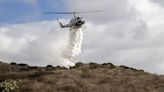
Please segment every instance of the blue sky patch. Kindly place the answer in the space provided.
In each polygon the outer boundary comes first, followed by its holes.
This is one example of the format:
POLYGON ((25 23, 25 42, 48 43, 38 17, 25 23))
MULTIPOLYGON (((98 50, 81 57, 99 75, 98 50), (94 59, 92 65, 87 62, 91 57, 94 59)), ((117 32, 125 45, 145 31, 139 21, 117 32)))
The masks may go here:
POLYGON ((43 12, 56 11, 67 11, 67 3, 66 5, 65 0, 35 0, 35 2, 28 3, 33 0, 29 0, 29 2, 28 1, 28 0, 24 1, 26 0, 0 0, 0 24, 7 24, 20 23, 37 21, 48 20, 53 20, 57 18, 66 17, 63 15, 49 15, 43 14, 43 12))

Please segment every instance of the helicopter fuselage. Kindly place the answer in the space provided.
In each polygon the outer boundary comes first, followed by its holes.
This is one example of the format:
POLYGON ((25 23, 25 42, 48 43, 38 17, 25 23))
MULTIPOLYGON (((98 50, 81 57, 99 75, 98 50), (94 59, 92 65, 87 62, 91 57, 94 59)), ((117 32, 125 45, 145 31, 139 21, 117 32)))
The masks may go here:
POLYGON ((60 24, 62 28, 69 28, 67 27, 74 28, 80 28, 85 22, 82 17, 75 17, 71 19, 69 23, 64 25, 61 23, 60 24))
POLYGON ((73 11, 75 12, 44 12, 44 14, 73 14, 74 16, 69 23, 64 25, 60 22, 58 21, 62 29, 63 28, 71 28, 69 29, 77 28, 81 28, 84 23, 85 25, 85 22, 82 17, 76 17, 76 14, 87 13, 100 12, 102 11, 100 10, 94 10, 96 11, 91 11, 77 12, 73 11))

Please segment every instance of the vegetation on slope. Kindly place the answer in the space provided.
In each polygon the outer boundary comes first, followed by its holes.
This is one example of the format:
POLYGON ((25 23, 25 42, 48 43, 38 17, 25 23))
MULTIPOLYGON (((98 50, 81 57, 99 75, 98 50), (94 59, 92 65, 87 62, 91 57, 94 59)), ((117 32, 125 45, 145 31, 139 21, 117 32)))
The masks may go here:
POLYGON ((162 75, 158 75, 147 73, 142 70, 138 70, 133 68, 131 68, 124 66, 116 66, 110 63, 99 64, 93 63, 86 64, 80 63, 75 63, 77 64, 73 67, 69 69, 62 67, 54 67, 50 65, 46 67, 41 67, 29 66, 26 64, 18 64, 14 63, 8 64, 4 63, 0 63, 0 82, 3 82, 7 80, 21 80, 22 84, 19 90, 21 92, 164 92, 164 76, 162 75))

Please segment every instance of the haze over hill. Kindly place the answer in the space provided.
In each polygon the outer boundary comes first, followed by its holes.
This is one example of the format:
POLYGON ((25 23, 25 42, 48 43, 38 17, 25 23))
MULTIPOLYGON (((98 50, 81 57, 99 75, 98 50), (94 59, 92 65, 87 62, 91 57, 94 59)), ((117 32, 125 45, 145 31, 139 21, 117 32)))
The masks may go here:
POLYGON ((41 67, 29 66, 26 64, 19 64, 13 63, 9 64, 1 62, 0 63, 0 82, 2 82, 5 80, 18 80, 18 79, 22 81, 22 85, 20 87, 19 91, 22 92, 164 92, 164 75, 158 75, 145 72, 143 70, 139 70, 132 68, 124 66, 116 66, 110 63, 99 64, 93 63, 85 64, 78 62, 75 66, 68 69, 60 66, 56 67, 49 65, 46 67, 41 67))

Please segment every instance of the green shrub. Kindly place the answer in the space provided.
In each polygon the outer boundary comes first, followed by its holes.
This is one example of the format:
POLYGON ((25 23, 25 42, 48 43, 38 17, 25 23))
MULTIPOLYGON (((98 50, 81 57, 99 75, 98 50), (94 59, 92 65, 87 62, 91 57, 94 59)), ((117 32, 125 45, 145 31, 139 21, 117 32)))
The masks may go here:
POLYGON ((6 80, 0 83, 0 91, 3 92, 17 92, 22 82, 21 80, 6 80))

